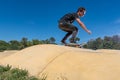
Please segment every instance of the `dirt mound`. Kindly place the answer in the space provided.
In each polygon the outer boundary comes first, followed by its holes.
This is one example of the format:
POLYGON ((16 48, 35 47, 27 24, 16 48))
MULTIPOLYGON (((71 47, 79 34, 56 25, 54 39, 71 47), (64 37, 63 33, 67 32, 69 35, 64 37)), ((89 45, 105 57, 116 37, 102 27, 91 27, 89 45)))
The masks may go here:
POLYGON ((30 74, 41 77, 47 76, 47 80, 120 80, 120 75, 119 77, 120 71, 120 50, 93 50, 77 48, 63 46, 57 45, 52 45, 49 44, 45 45, 38 45, 27 48, 7 57, 0 59, 0 64, 7 65, 5 64, 9 64, 15 67, 18 67, 23 69, 27 69, 30 73, 30 74))
POLYGON ((7 50, 9 51, 0 52, 0 59, 7 57, 14 54, 15 53, 19 51, 17 50, 7 50))

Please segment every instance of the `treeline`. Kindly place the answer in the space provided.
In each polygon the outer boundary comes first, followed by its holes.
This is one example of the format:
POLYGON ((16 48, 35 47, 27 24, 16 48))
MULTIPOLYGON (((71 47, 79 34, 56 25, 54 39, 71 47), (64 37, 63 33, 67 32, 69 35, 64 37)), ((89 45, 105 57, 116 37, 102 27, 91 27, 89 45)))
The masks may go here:
POLYGON ((0 51, 9 50, 20 50, 25 48, 28 47, 35 45, 42 44, 55 44, 55 40, 56 41, 54 37, 50 37, 49 39, 43 40, 34 39, 30 41, 26 38, 25 37, 23 38, 19 41, 15 40, 12 40, 7 42, 3 40, 0 40, 0 51))
MULTIPOLYGON (((35 45, 42 44, 56 44, 55 41, 56 41, 54 37, 50 37, 49 39, 43 40, 34 39, 32 40, 28 40, 28 38, 23 37, 20 41, 14 40, 12 40, 7 42, 3 40, 0 40, 0 51, 9 50, 20 50, 25 48, 28 47, 35 45)), ((92 49, 96 50, 97 49, 115 49, 120 50, 120 36, 119 35, 115 35, 111 37, 107 36, 106 35, 103 39, 99 37, 100 38, 94 39, 89 40, 86 44, 83 45, 84 48, 92 49)), ((76 37, 76 41, 78 41, 81 39, 77 38, 76 37)))
POLYGON ((88 43, 84 45, 84 48, 95 49, 93 50, 100 49, 116 49, 120 50, 120 36, 119 35, 115 35, 111 37, 107 36, 106 35, 103 39, 99 37, 100 38, 94 39, 96 40, 93 39, 87 42, 88 43))

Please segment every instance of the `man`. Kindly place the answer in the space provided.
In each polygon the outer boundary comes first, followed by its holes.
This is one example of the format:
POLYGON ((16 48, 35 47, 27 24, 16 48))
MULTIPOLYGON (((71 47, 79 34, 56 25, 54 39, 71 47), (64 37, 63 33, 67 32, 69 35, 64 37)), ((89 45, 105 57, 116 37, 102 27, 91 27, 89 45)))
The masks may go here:
POLYGON ((66 41, 69 36, 72 35, 72 38, 70 39, 70 43, 76 43, 75 40, 76 36, 78 32, 78 28, 72 24, 75 20, 76 20, 81 27, 89 34, 91 34, 91 31, 87 29, 83 22, 79 19, 79 16, 82 17, 84 16, 86 12, 85 8, 81 7, 79 8, 78 9, 76 13, 69 13, 63 16, 59 21, 59 28, 64 31, 67 32, 67 33, 61 41, 63 44, 66 44, 66 41))

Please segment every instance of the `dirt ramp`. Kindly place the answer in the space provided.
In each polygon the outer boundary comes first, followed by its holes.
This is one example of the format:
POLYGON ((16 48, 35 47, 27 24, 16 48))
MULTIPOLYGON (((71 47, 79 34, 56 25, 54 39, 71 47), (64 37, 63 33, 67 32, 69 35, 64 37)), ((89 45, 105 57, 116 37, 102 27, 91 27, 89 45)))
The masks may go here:
POLYGON ((20 50, 7 50, 9 51, 0 52, 0 60, 3 58, 7 57, 14 54, 15 53, 19 51, 20 50))
POLYGON ((3 59, 1 59, 0 64, 6 65, 9 64, 14 66, 15 67, 24 68, 28 70, 29 70, 29 71, 32 75, 36 75, 41 71, 52 61, 60 55, 65 52, 66 52, 67 47, 66 49, 61 46, 53 45, 38 45, 36 46, 30 47, 20 51, 14 54, 3 59))
POLYGON ((47 80, 120 80, 120 75, 119 77, 120 71, 120 50, 93 50, 77 48, 63 46, 57 45, 52 45, 48 44, 46 45, 38 45, 27 48, 16 53, 12 55, 7 57, 0 60, 0 64, 6 65, 7 64, 13 65, 15 67, 24 68, 22 69, 27 69, 30 73, 31 74, 36 76, 43 77, 47 76, 47 80))

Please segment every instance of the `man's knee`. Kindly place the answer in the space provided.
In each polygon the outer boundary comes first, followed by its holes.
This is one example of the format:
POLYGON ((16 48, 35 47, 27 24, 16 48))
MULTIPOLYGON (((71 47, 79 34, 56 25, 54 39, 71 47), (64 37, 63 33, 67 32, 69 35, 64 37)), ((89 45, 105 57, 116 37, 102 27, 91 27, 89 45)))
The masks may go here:
POLYGON ((78 28, 76 27, 75 26, 74 31, 77 31, 78 33, 78 28))

